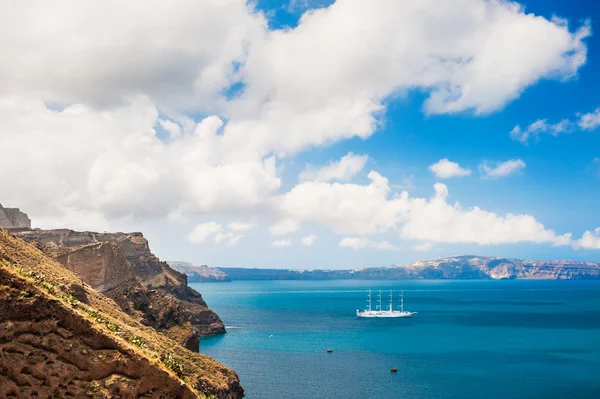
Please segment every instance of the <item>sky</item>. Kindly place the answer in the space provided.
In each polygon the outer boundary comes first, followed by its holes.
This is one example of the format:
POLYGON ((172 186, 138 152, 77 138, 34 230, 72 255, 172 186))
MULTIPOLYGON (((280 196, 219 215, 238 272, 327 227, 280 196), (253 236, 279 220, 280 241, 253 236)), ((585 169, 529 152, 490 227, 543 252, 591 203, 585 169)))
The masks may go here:
POLYGON ((533 259, 600 260, 600 43, 594 34, 600 21, 600 5, 590 1, 529 0, 520 2, 493 0, 336 0, 245 1, 241 0, 150 0, 58 1, 6 1, 1 16, 0 115, 0 204, 28 212, 34 227, 98 231, 142 231, 159 258, 216 266, 312 269, 380 266, 465 254, 533 259))

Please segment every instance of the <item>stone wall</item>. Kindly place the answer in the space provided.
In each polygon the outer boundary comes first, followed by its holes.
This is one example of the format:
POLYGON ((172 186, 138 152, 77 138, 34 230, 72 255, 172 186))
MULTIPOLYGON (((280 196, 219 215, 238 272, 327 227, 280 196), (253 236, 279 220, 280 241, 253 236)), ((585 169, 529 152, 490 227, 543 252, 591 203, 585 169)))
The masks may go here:
POLYGON ((0 228, 6 229, 11 228, 31 228, 31 221, 28 216, 17 208, 4 208, 0 203, 0 228))

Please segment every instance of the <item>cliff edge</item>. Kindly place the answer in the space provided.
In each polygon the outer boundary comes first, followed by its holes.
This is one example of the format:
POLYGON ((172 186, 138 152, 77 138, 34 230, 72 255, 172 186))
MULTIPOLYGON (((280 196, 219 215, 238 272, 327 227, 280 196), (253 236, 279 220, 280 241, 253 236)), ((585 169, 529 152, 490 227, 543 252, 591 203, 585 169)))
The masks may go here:
POLYGON ((148 242, 141 233, 110 233, 78 232, 66 229, 48 230, 33 229, 14 231, 14 235, 32 244, 46 254, 77 274, 82 280, 113 300, 127 313, 142 323, 163 332, 189 349, 198 352, 199 336, 219 334, 225 332, 223 322, 207 305, 199 293, 187 286, 187 277, 171 268, 166 262, 161 262, 150 250, 148 242))
POLYGON ((17 208, 4 208, 0 203, 0 229, 27 228, 31 228, 31 221, 28 216, 17 208))
POLYGON ((148 326, 144 326, 121 310, 114 301, 104 296, 71 271, 20 239, 0 230, 0 398, 58 397, 123 398, 205 398, 238 399, 244 396, 238 377, 234 372, 209 357, 188 351, 148 326))

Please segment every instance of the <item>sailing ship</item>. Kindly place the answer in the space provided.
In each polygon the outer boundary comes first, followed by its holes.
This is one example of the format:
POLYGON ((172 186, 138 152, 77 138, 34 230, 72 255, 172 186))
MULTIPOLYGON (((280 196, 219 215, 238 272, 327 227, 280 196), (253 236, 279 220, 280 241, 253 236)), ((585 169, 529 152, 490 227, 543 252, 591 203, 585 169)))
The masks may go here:
POLYGON ((389 304, 389 310, 383 310, 381 304, 381 290, 379 290, 378 303, 375 310, 372 309, 371 300, 371 290, 368 291, 367 309, 361 311, 357 309, 356 312, 357 317, 364 318, 392 318, 407 317, 411 317, 418 312, 405 311, 404 308, 403 291, 401 291, 400 310, 393 310, 393 291, 390 291, 389 304))

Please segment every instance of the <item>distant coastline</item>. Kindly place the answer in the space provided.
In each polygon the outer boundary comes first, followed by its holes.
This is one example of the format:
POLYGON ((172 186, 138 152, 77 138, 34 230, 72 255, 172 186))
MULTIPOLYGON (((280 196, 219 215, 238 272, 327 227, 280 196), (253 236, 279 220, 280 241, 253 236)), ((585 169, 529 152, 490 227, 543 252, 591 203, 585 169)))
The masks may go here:
POLYGON ((322 269, 308 270, 218 267, 196 266, 183 262, 168 262, 170 266, 183 273, 188 274, 188 282, 210 282, 219 281, 223 282, 241 280, 293 280, 374 279, 479 279, 576 280, 600 279, 600 262, 567 261, 563 260, 545 261, 525 260, 506 258, 465 255, 455 257, 443 258, 434 260, 413 262, 405 265, 396 265, 381 267, 333 270, 322 269))

